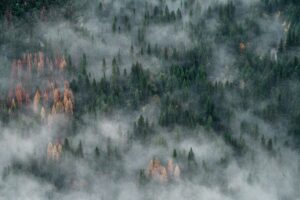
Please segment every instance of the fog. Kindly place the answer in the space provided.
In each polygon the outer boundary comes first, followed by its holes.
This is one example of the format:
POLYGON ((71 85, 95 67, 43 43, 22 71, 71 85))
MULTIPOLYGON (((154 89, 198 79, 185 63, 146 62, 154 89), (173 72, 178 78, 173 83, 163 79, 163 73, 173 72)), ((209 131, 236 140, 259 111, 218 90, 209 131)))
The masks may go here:
MULTIPOLYGON (((183 199, 232 200, 297 200, 300 196, 300 164, 299 149, 293 147, 293 137, 289 132, 289 118, 281 117, 282 120, 268 121, 254 112, 272 104, 277 94, 271 95, 268 101, 250 99, 246 110, 241 105, 244 97, 226 85, 234 84, 249 85, 240 74, 239 61, 250 54, 259 59, 270 58, 277 62, 277 51, 280 40, 286 38, 287 21, 284 15, 263 13, 256 16, 262 6, 261 1, 241 0, 233 1, 237 6, 236 26, 249 30, 249 34, 243 38, 228 40, 222 37, 216 38, 221 29, 221 21, 214 10, 215 6, 225 5, 228 0, 195 0, 185 8, 184 2, 177 0, 159 0, 152 1, 126 0, 80 1, 68 2, 74 11, 71 20, 66 18, 60 8, 48 6, 47 10, 53 19, 42 20, 38 17, 34 23, 26 25, 25 20, 18 19, 1 34, 0 53, 0 111, 9 113, 7 122, 0 122, 0 199, 15 200, 48 200, 52 199, 71 200, 121 199, 119 200, 162 199, 179 200, 183 199), (100 102, 102 111, 86 107, 90 102, 80 102, 84 108, 79 110, 79 100, 89 94, 89 89, 80 95, 74 89, 75 102, 72 106, 72 114, 51 115, 52 104, 46 109, 52 120, 41 120, 41 114, 27 114, 25 106, 20 108, 20 114, 13 113, 9 93, 16 90, 15 86, 22 81, 24 88, 32 86, 31 91, 26 91, 32 100, 28 104, 32 113, 36 88, 47 91, 50 87, 49 79, 56 79, 52 85, 57 84, 63 98, 65 90, 63 81, 77 80, 79 76, 62 72, 48 72, 44 75, 30 75, 30 81, 23 80, 27 72, 14 80, 11 70, 13 60, 21 59, 23 54, 43 52, 55 61, 56 51, 63 55, 65 60, 69 55, 79 74, 83 53, 87 58, 87 76, 99 82, 105 78, 113 79, 113 60, 117 57, 117 64, 123 77, 124 69, 129 73, 133 64, 140 61, 153 82, 152 86, 155 91, 169 79, 165 77, 170 66, 198 62, 206 68, 209 85, 221 84, 224 101, 216 103, 216 109, 223 106, 230 110, 226 132, 199 124, 189 128, 179 123, 169 126, 163 126, 161 122, 161 108, 166 94, 152 95, 133 111, 123 105, 110 109, 108 103, 99 97, 89 97, 89 101, 100 102), (141 184, 141 173, 147 171, 150 161, 158 159, 161 165, 167 167, 170 159, 181 169, 180 177, 164 183, 148 177, 146 184, 141 184), (162 5, 164 11, 167 4, 170 12, 181 9, 182 18, 169 21, 154 18, 145 23, 145 12, 148 8, 152 16, 153 8, 162 5), (147 122, 152 134, 145 140, 135 139, 134 131, 142 116, 147 122), (49 143, 62 145, 63 152, 58 159, 49 158, 49 143), (208 49, 207 58, 194 59, 192 50, 203 47, 208 49), (191 148, 195 156, 193 167, 188 159, 191 148), (72 150, 67 151, 64 146, 66 137, 72 150), (226 138, 226 134, 231 134, 236 143, 226 138), (124 16, 128 17, 130 28, 126 27, 124 16), (112 30, 115 16, 117 20, 116 30, 112 30), (253 19, 253 24, 243 22, 249 18, 253 19), (83 155, 77 155, 81 143, 83 155), (100 1, 104 7, 99 11, 100 1), (175 148, 178 157, 173 157, 175 148), (248 132, 257 132, 254 136, 248 132), (105 58, 106 66, 102 65, 105 58), (214 13, 209 15, 209 9, 214 13)), ((201 102, 201 90, 190 90, 186 93, 188 82, 184 87, 172 90, 171 97, 181 96, 177 99, 185 107, 201 102), (192 98, 182 102, 180 98, 192 98)), ((292 91, 299 91, 298 83, 292 80, 286 86, 292 91)), ((130 95, 122 96, 122 102, 129 102, 130 95)), ((124 80, 121 91, 129 87, 124 80)), ((193 112, 207 112, 194 107, 193 112)), ((5 23, 3 19, 0 30, 4 31, 5 23)), ((199 49, 194 55, 202 55, 199 49)), ((35 17, 40 13, 35 11, 35 17)))

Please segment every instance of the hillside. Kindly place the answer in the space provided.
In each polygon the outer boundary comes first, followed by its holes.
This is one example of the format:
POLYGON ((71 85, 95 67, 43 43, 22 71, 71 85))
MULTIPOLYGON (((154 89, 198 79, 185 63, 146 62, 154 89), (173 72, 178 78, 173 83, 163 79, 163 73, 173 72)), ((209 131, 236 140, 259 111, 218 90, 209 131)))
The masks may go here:
POLYGON ((299 198, 300 170, 300 20, 300 1, 295 0, 126 0, 8 0, 0 2, 0 84, 0 199, 147 199, 243 199, 286 200, 299 198))

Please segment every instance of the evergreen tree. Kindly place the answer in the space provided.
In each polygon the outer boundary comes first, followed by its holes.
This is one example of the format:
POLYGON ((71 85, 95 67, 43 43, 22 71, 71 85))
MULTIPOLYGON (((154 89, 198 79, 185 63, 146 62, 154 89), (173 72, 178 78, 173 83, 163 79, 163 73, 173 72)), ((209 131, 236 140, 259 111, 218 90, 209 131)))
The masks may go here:
POLYGON ((273 143, 272 139, 270 139, 268 141, 267 148, 271 153, 273 150, 273 143))
POLYGON ((103 6, 102 2, 100 2, 98 7, 99 11, 102 11, 103 10, 103 6))
POLYGON ((150 55, 151 55, 151 47, 149 43, 147 49, 147 54, 150 55))
POLYGON ((107 138, 107 143, 106 141, 107 146, 106 150, 107 148, 107 156, 110 160, 112 158, 113 154, 113 150, 112 145, 111 138, 107 138))
POLYGON ((106 61, 104 57, 102 60, 102 69, 103 75, 105 78, 106 72, 106 61))
POLYGON ((264 134, 263 136, 262 134, 261 141, 261 145, 264 146, 266 145, 265 140, 264 134))
POLYGON ((100 157, 100 151, 98 147, 96 147, 94 151, 95 153, 95 157, 98 158, 100 157))
POLYGON ((191 148, 188 154, 188 172, 189 176, 195 175, 194 173, 196 172, 197 164, 195 160, 195 156, 193 151, 192 148, 191 148))
POLYGON ((147 176, 146 178, 145 171, 144 170, 140 170, 139 177, 139 183, 141 186, 145 185, 148 181, 147 176))
POLYGON ((284 50, 284 43, 282 39, 281 39, 279 44, 279 48, 278 49, 279 53, 282 53, 284 50))
POLYGON ((164 57, 167 61, 168 59, 169 56, 168 55, 168 49, 169 48, 165 47, 164 52, 164 57))
POLYGON ((79 158, 83 158, 84 157, 82 144, 81 139, 78 146, 78 147, 76 151, 76 156, 81 157, 79 158))
POLYGON ((117 17, 115 16, 113 20, 112 27, 112 32, 115 33, 117 29, 117 17))
POLYGON ((87 58, 85 52, 82 56, 81 60, 80 61, 80 71, 82 75, 86 76, 87 74, 86 68, 87 66, 87 58))
POLYGON ((173 151, 172 157, 174 157, 172 158, 176 160, 177 158, 177 152, 175 148, 173 151))
POLYGON ((115 78, 119 77, 120 73, 119 66, 118 66, 116 58, 114 57, 112 61, 112 74, 113 78, 115 78))
POLYGON ((64 141, 63 148, 63 152, 71 152, 71 149, 68 138, 65 138, 64 141))
POLYGON ((182 19, 182 14, 180 9, 178 7, 177 12, 177 19, 182 19))
POLYGON ((188 161, 191 162, 195 162, 195 156, 192 148, 191 148, 188 154, 188 161))
POLYGON ((130 49, 130 53, 133 57, 134 53, 134 49, 133 45, 131 45, 130 49))

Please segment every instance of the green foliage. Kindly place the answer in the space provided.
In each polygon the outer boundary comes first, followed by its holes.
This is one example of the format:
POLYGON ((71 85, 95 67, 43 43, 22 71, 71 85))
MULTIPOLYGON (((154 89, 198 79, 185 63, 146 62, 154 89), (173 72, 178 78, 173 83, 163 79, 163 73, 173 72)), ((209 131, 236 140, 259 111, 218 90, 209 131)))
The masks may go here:
POLYGON ((291 24, 288 30, 287 36, 286 43, 287 48, 299 46, 300 44, 300 23, 298 22, 299 23, 295 23, 291 24))
POLYGON ((117 29, 117 17, 115 16, 113 20, 112 27, 112 32, 115 33, 117 29))
POLYGON ((147 138, 149 138, 153 132, 153 130, 149 123, 147 119, 143 119, 145 118, 141 115, 136 123, 134 123, 134 128, 133 133, 136 139, 137 138, 144 140, 147 138))
POLYGON ((83 158, 84 157, 83 150, 82 142, 80 140, 78 147, 75 152, 75 155, 80 158, 83 158))
POLYGON ((67 152, 65 153, 69 152, 73 152, 72 151, 68 138, 66 138, 64 139, 63 148, 63 152, 67 152))
POLYGON ((191 148, 188 154, 188 174, 191 176, 196 173, 197 167, 197 162, 196 162, 194 153, 192 148, 191 148))
POLYGON ((100 157, 100 151, 98 147, 96 147, 94 151, 95 153, 95 157, 98 158, 100 157))
POLYGON ((191 162, 195 162, 195 156, 192 148, 191 148, 188 154, 188 161, 191 162))
POLYGON ((177 153, 176 149, 174 149, 172 155, 173 159, 176 160, 177 158, 177 153))
POLYGON ((139 180, 138 178, 139 182, 139 185, 142 186, 148 183, 149 182, 148 178, 147 178, 144 170, 140 170, 139 175, 139 180))
POLYGON ((80 62, 80 68, 79 66, 80 70, 80 73, 84 76, 88 75, 87 74, 86 67, 87 69, 87 59, 86 54, 83 54, 81 59, 80 62))
MULTIPOLYGON (((148 27, 151 23, 164 25, 173 23, 180 26, 183 14, 187 13, 196 18, 197 1, 183 1, 180 8, 174 10, 162 1, 153 7, 145 5, 142 25, 132 29, 133 20, 136 10, 132 8, 132 14, 126 13, 110 17, 112 32, 125 31, 132 31, 134 36, 129 50, 132 60, 141 60, 145 57, 156 57, 162 60, 163 66, 159 72, 154 72, 144 68, 142 62, 133 63, 130 70, 123 68, 121 49, 117 55, 113 55, 111 64, 103 57, 99 64, 99 68, 103 75, 100 80, 90 76, 87 70, 89 66, 88 55, 82 54, 79 63, 73 62, 71 56, 66 53, 68 77, 72 78, 70 86, 74 93, 76 101, 74 119, 79 120, 84 114, 91 113, 108 114, 115 110, 123 109, 129 112, 138 110, 155 98, 159 107, 159 118, 154 122, 163 127, 172 129, 178 125, 190 128, 202 126, 209 130, 213 130, 224 135, 225 141, 237 151, 242 151, 245 147, 242 138, 236 139, 230 133, 230 120, 236 108, 244 110, 251 110, 252 114, 270 123, 276 122, 284 115, 289 122, 288 128, 291 135, 300 138, 299 123, 300 89, 289 86, 290 82, 298 84, 300 76, 300 68, 299 59, 295 53, 300 45, 299 6, 299 1, 293 0, 265 0, 254 9, 249 11, 255 13, 267 13, 271 16, 279 10, 283 11, 281 16, 292 23, 285 35, 274 46, 278 51, 278 60, 271 59, 269 55, 257 55, 251 45, 253 38, 262 36, 262 32, 258 17, 246 14, 244 18, 239 19, 239 15, 244 15, 242 10, 238 10, 239 4, 233 1, 210 6, 206 13, 209 19, 216 19, 216 32, 209 32, 206 19, 199 19, 185 25, 188 30, 188 36, 194 41, 190 48, 181 48, 174 45, 152 44, 146 40, 148 27), (214 83, 208 78, 215 63, 215 46, 224 45, 228 46, 229 54, 236 56, 231 67, 237 69, 236 80, 230 83, 214 83), (268 102, 263 106, 251 107, 252 102, 268 102), (228 94, 236 95, 234 104, 228 100, 228 94), (245 43, 245 51, 238 48, 241 42, 245 43), (106 74, 107 70, 112 73, 106 74)), ((64 10, 72 13, 73 9, 69 1, 50 1, 46 0, 28 1, 26 5, 21 1, 11 0, 0 2, 0 10, 4 17, 6 9, 11 11, 14 17, 40 10, 44 7, 49 8, 54 5, 59 6, 64 10)), ((133 126, 133 136, 138 139, 144 140, 154 134, 154 129, 144 117, 140 116, 133 126)), ((257 139, 261 136, 256 125, 243 123, 240 128, 243 133, 248 134, 257 139)), ((10 119, 9 111, 6 107, 7 102, 0 99, 0 120, 8 123, 10 119)), ((263 145, 270 149, 274 149, 273 141, 263 139, 263 145)), ((100 2, 97 11, 101 15, 105 13, 106 9, 105 5, 100 2)), ((63 147, 69 149, 69 143, 63 147)), ((109 150, 108 154, 114 151, 109 150)))

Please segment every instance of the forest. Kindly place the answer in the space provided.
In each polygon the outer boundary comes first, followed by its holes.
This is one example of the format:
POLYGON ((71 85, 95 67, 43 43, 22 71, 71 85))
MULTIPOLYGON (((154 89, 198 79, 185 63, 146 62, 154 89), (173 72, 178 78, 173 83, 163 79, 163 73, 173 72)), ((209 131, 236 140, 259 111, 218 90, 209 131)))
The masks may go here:
POLYGON ((269 200, 297 200, 300 195, 300 1, 295 0, 46 0, 2 0, 0 6, 0 199, 74 200, 163 199, 179 200, 183 199, 246 200, 258 199, 269 200))

